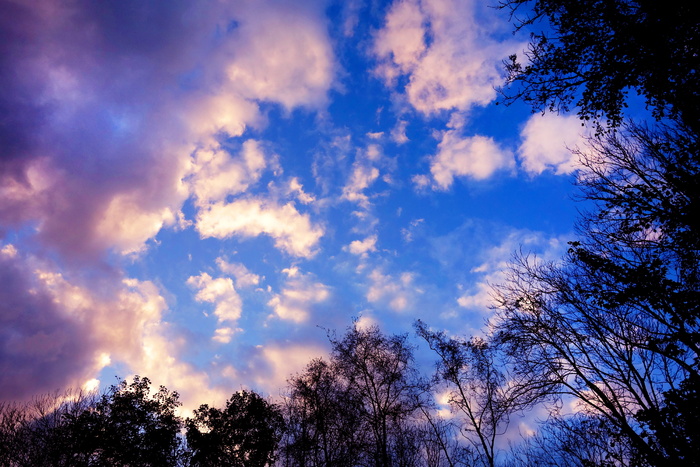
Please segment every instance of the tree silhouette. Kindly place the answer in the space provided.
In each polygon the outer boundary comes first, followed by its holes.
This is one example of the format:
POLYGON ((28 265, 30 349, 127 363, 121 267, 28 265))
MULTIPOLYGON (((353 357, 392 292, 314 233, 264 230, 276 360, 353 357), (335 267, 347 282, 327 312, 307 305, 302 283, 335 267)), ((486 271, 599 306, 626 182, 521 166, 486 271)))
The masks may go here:
POLYGON ((627 96, 630 91, 640 93, 658 117, 665 113, 680 116, 683 122, 697 132, 700 128, 700 91, 698 87, 698 75, 700 68, 700 29, 698 25, 698 6, 693 2, 676 2, 672 4, 642 0, 503 0, 499 7, 510 10, 517 29, 528 28, 534 30, 524 62, 514 55, 506 62, 507 84, 502 90, 508 103, 519 99, 532 104, 535 109, 568 110, 571 105, 576 106, 581 117, 587 119, 606 118, 614 127, 622 123, 622 111, 627 105, 627 96))
POLYGON ((552 393, 576 398, 580 410, 608 423, 611 433, 624 437, 639 455, 654 465, 670 460, 681 465, 694 460, 700 440, 691 427, 697 426, 697 391, 700 337, 698 275, 699 250, 697 223, 689 208, 698 204, 697 172, 697 137, 681 125, 653 130, 629 124, 619 132, 594 140, 586 152, 579 153, 585 168, 579 177, 584 198, 596 206, 583 215, 579 226, 579 241, 573 242, 567 256, 560 263, 542 263, 521 255, 512 266, 509 280, 498 288, 499 315, 495 324, 497 339, 515 362, 518 375, 538 375, 541 385, 551 385, 552 393))
POLYGON ((123 380, 109 389, 94 405, 76 414, 71 413, 65 414, 65 421, 58 431, 58 435, 65 440, 65 457, 63 465, 76 465, 97 466, 120 465, 157 466, 177 465, 181 452, 181 440, 178 436, 183 421, 174 412, 180 404, 178 393, 169 391, 163 385, 151 395, 150 379, 136 376, 130 384, 123 380))
POLYGON ((272 464, 276 457, 276 450, 282 431, 283 420, 278 407, 270 403, 255 392, 243 390, 233 394, 227 402, 224 409, 218 409, 204 404, 194 411, 194 417, 186 421, 187 430, 186 439, 192 455, 191 466, 230 466, 261 467, 272 464))

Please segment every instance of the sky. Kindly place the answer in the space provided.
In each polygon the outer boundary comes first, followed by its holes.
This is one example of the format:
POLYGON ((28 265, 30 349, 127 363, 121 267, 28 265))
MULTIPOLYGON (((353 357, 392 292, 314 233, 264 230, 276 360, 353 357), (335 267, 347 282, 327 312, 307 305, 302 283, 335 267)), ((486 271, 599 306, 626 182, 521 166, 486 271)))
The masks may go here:
MULTIPOLYGON (((410 333, 415 319, 458 336, 481 335, 490 313, 490 285, 503 280, 505 266, 517 250, 554 260, 562 255, 572 237, 577 211, 572 183, 577 161, 568 149, 583 145, 584 130, 576 116, 533 113, 525 104, 499 105, 498 87, 504 83, 503 59, 526 48, 527 33, 514 35, 507 13, 478 0, 306 0, 168 1, 1 0, 0 25, 0 400, 19 400, 65 388, 103 388, 137 373, 178 392, 186 410, 204 403, 219 404, 238 389, 249 388, 274 397, 282 392, 288 378, 311 360, 329 354, 328 331, 375 324, 387 333, 410 333)), ((418 347, 417 360, 426 365, 434 359, 424 347, 418 347)))

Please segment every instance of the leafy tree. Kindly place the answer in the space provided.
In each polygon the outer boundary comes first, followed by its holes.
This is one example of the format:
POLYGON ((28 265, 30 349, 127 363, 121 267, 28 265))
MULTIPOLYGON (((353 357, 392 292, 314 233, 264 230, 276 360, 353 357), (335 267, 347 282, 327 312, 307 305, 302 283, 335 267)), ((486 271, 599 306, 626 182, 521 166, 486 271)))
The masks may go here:
POLYGON ((150 379, 137 376, 129 384, 124 380, 113 386, 91 407, 76 414, 65 414, 66 421, 59 431, 59 435, 66 440, 65 452, 68 457, 64 465, 82 465, 97 466, 120 465, 157 466, 177 465, 182 452, 181 441, 178 434, 183 422, 174 412, 180 404, 178 393, 170 391, 162 386, 151 395, 150 379))
POLYGON ((186 421, 187 430, 186 439, 192 454, 191 464, 195 466, 232 466, 261 467, 272 464, 276 457, 276 450, 282 431, 283 419, 278 407, 270 403, 255 392, 243 390, 233 394, 223 410, 205 405, 194 411, 194 417, 186 421))
POLYGON ((12 466, 111 466, 115 465, 164 466, 178 465, 182 458, 183 452, 178 434, 182 423, 174 411, 179 405, 178 394, 163 387, 151 395, 150 380, 136 376, 131 384, 121 381, 101 396, 90 393, 59 393, 38 397, 28 404, 3 404, 0 408, 0 464, 12 466))
POLYGON ((668 113, 680 116, 683 122, 697 132, 700 128, 700 90, 698 83, 700 64, 700 28, 698 24, 698 5, 694 2, 667 3, 644 0, 502 0, 500 7, 510 10, 517 29, 534 30, 524 62, 514 55, 506 63, 507 85, 503 90, 507 102, 520 99, 530 103, 537 109, 568 110, 572 104, 578 107, 580 116, 585 119, 606 117, 615 127, 622 122, 622 111, 626 105, 627 94, 631 91, 642 95, 658 116, 668 113))

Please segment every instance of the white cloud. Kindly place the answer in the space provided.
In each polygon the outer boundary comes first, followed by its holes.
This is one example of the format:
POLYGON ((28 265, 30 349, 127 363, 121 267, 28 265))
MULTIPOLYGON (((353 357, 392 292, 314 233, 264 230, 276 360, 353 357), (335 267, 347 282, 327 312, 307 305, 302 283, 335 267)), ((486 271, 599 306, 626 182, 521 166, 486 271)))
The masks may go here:
POLYGON ((220 270, 222 272, 233 276, 235 280, 235 286, 239 288, 244 288, 258 285, 260 281, 260 276, 250 272, 242 263, 229 263, 223 258, 220 257, 216 259, 216 263, 220 270))
POLYGON ((276 344, 264 346, 261 350, 261 357, 263 358, 264 364, 269 370, 266 374, 262 373, 257 374, 256 384, 269 392, 273 394, 280 394, 280 389, 287 386, 287 380, 294 374, 301 372, 313 358, 317 358, 326 355, 328 351, 320 346, 311 344, 307 345, 302 344, 282 345, 276 344))
POLYGON ((376 167, 354 163, 351 176, 347 184, 343 189, 343 198, 351 202, 355 202, 361 207, 366 209, 370 207, 369 198, 364 192, 379 176, 379 171, 376 167))
POLYGON ((376 251, 377 235, 367 236, 364 240, 354 240, 347 246, 343 249, 353 254, 361 256, 366 256, 368 252, 372 252, 376 251))
POLYGON ((383 274, 379 268, 375 268, 369 275, 370 284, 366 296, 367 300, 373 303, 383 304, 395 311, 401 312, 407 310, 413 304, 415 304, 417 296, 423 293, 420 287, 415 283, 413 274, 408 272, 404 272, 397 277, 383 274))
POLYGON ((294 194, 299 201, 304 204, 310 204, 316 200, 314 196, 305 192, 303 189, 303 185, 299 182, 298 178, 295 177, 290 180, 288 188, 288 194, 294 194))
POLYGON ((273 238, 276 247, 292 255, 302 257, 310 257, 315 254, 317 245, 324 232, 322 227, 312 224, 308 215, 299 213, 291 202, 283 205, 258 199, 240 199, 229 203, 217 202, 199 210, 196 221, 196 227, 203 238, 211 237, 223 239, 236 235, 247 237, 252 237, 264 234, 273 238))
POLYGON ((213 340, 222 343, 229 343, 234 331, 229 325, 236 322, 240 317, 242 313, 242 301, 234 286, 233 281, 229 278, 212 278, 208 273, 202 273, 198 276, 192 276, 188 278, 187 284, 199 290, 194 298, 200 302, 215 303, 215 308, 214 313, 217 318, 219 327, 215 332, 213 340))
MULTIPOLYGON (((123 364, 133 373, 149 376, 156 385, 162 384, 179 390, 186 410, 194 409, 202 399, 220 401, 224 393, 210 385, 207 374, 178 359, 185 343, 164 320, 166 304, 157 287, 152 282, 126 278, 116 282, 112 280, 85 285, 72 281, 45 262, 19 254, 15 247, 5 246, 0 253, 1 269, 13 273, 12 287, 13 307, 25 311, 3 310, 1 335, 7 347, 0 357, 0 368, 7 377, 0 386, 3 397, 21 399, 39 392, 50 392, 58 387, 73 388, 97 385, 96 377, 102 369, 112 364, 123 364), (4 367, 9 350, 13 367, 4 367)), ((8 296, 1 289, 0 296, 8 296)))
MULTIPOLYGON (((450 124, 451 128, 442 132, 437 154, 430 158, 430 169, 434 189, 446 190, 450 188, 455 177, 469 177, 480 180, 487 178, 500 169, 506 168, 513 165, 513 156, 511 152, 499 146, 492 138, 479 135, 471 136, 462 136, 461 122, 455 123, 454 115, 450 124)), ((424 188, 428 183, 428 178, 424 176, 417 176, 412 179, 418 188, 424 188)))
POLYGON ((274 7, 242 8, 238 28, 233 32, 230 44, 233 61, 225 68, 229 84, 236 93, 249 99, 279 102, 288 109, 298 106, 319 107, 326 103, 326 94, 333 82, 335 67, 333 54, 325 24, 320 16, 298 4, 275 2, 274 7))
MULTIPOLYGON (((352 168, 349 178, 343 189, 342 199, 357 203, 360 208, 367 210, 371 207, 370 197, 364 192, 369 188, 379 179, 381 167, 386 169, 389 165, 389 160, 385 157, 381 147, 377 144, 370 144, 363 150, 358 150, 352 168)), ((391 181, 390 175, 386 174, 381 178, 385 181, 391 181)))
POLYGON ((391 131, 391 138, 395 143, 400 145, 407 143, 409 139, 406 134, 406 130, 408 122, 404 120, 399 120, 396 125, 391 131))
POLYGON ((374 51, 380 62, 376 71, 391 86, 396 85, 396 78, 402 75, 409 77, 405 89, 406 95, 411 105, 420 112, 428 115, 443 110, 466 110, 475 105, 483 106, 491 102, 496 96, 494 88, 502 82, 500 69, 502 60, 510 53, 511 46, 499 43, 489 38, 483 20, 476 18, 476 2, 465 0, 398 0, 393 3, 386 17, 385 25, 375 36, 374 51))
POLYGON ((221 201, 228 195, 243 193, 250 186, 258 181, 267 165, 267 158, 262 149, 260 143, 254 140, 248 140, 243 143, 240 155, 235 158, 222 148, 209 148, 197 150, 193 156, 192 171, 190 182, 192 191, 200 205, 214 201, 221 201))
POLYGON ((330 296, 329 288, 325 285, 314 280, 313 276, 301 273, 297 268, 291 268, 283 271, 288 276, 280 293, 274 295, 267 305, 273 308, 275 314, 281 319, 299 323, 307 321, 314 306, 327 300, 330 296))
POLYGON ((475 275, 476 279, 457 300, 458 304, 463 307, 484 312, 493 304, 492 285, 502 284, 506 281, 509 264, 513 257, 513 252, 518 251, 531 252, 536 255, 539 260, 554 261, 560 259, 566 247, 568 238, 562 237, 554 237, 550 238, 541 233, 524 230, 514 230, 501 239, 500 243, 484 249, 482 253, 483 261, 479 266, 473 268, 471 272, 475 275))
POLYGON ((524 168, 527 172, 538 175, 549 168, 558 174, 569 174, 577 168, 577 156, 572 154, 571 150, 584 146, 585 142, 586 129, 581 125, 581 120, 575 116, 563 116, 551 113, 544 114, 533 114, 526 123, 521 132, 522 142, 518 151, 524 168))

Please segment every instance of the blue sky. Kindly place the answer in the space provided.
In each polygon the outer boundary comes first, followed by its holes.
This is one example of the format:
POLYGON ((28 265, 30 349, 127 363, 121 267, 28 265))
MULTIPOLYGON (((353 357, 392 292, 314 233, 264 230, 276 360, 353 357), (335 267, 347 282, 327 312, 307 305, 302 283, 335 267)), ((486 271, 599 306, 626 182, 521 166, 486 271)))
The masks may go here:
MULTIPOLYGON (((96 387, 136 373, 180 392, 185 408, 221 401, 243 386, 273 395, 312 358, 329 352, 325 329, 343 330, 357 317, 361 325, 376 323, 387 333, 411 333, 416 318, 457 335, 480 334, 489 315, 489 285, 503 280, 503 267, 518 248, 551 260, 560 257, 572 235, 577 206, 571 199, 576 158, 566 149, 581 145, 584 130, 576 116, 531 114, 525 105, 499 106, 496 88, 503 83, 502 59, 523 49, 527 35, 513 35, 505 13, 473 0, 157 2, 27 1, 3 2, 0 78, 4 146, 0 169, 0 376, 0 399, 20 399, 66 387, 96 387)), ((423 348, 418 360, 432 359, 423 348)))

